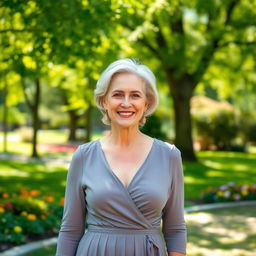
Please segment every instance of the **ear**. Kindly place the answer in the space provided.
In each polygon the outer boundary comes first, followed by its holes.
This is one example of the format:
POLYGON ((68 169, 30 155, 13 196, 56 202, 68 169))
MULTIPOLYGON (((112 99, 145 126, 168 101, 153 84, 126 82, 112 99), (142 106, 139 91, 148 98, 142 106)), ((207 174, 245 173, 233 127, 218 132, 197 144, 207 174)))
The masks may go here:
POLYGON ((104 96, 102 99, 102 104, 103 108, 106 108, 106 100, 104 96))
POLYGON ((146 111, 148 109, 149 105, 150 104, 146 101, 145 105, 146 111))

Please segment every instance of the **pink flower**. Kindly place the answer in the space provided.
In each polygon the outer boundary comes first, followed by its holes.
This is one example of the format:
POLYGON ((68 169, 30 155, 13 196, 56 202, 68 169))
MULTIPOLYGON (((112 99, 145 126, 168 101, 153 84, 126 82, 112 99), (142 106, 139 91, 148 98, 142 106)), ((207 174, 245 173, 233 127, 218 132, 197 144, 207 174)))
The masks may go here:
POLYGON ((233 196, 234 200, 240 200, 241 198, 242 197, 238 194, 234 194, 233 196))
POLYGON ((226 185, 222 185, 222 186, 218 188, 222 191, 223 191, 227 189, 227 186, 226 185))
POLYGON ((5 204, 6 209, 11 210, 13 209, 13 205, 11 203, 7 202, 5 204))

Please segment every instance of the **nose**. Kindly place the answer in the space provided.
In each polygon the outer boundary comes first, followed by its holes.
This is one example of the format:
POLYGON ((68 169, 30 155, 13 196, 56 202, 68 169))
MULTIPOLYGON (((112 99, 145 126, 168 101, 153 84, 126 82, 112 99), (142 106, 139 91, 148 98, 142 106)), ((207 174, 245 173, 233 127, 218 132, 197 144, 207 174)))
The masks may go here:
POLYGON ((122 101, 121 105, 124 107, 129 107, 130 105, 130 103, 129 96, 125 96, 122 101))

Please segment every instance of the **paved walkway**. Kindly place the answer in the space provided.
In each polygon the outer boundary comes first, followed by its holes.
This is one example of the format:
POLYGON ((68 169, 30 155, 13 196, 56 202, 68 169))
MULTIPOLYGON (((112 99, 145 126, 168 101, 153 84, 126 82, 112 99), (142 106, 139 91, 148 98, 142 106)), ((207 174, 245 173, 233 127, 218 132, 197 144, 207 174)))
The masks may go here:
POLYGON ((186 220, 188 231, 188 256, 256 256, 256 204, 255 206, 239 207, 228 209, 221 209, 195 213, 191 214, 186 214, 186 220))

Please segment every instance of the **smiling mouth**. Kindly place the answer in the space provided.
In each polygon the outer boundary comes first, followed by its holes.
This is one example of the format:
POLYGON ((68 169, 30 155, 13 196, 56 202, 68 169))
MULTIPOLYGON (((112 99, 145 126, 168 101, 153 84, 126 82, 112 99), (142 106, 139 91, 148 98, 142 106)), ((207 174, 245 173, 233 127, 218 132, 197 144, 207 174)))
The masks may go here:
POLYGON ((136 113, 134 112, 117 112, 119 116, 123 117, 124 118, 128 118, 134 115, 136 113))

